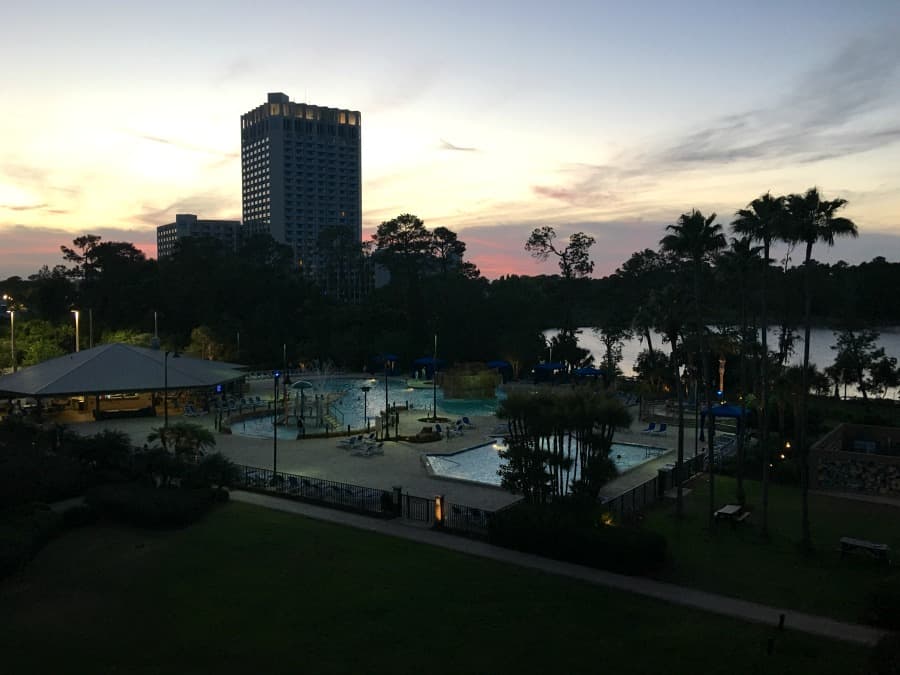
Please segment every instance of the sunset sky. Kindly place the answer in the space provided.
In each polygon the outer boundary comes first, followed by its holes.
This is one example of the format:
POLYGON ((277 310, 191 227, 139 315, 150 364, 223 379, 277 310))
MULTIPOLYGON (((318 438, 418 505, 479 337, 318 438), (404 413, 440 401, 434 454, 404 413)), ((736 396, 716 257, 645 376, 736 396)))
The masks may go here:
POLYGON ((0 29, 0 56, 5 65, 0 96, 0 279, 60 263, 59 246, 88 231, 110 240, 130 240, 155 257, 155 228, 186 212, 205 218, 241 218, 239 115, 263 103, 268 92, 282 91, 297 101, 362 111, 364 233, 401 212, 415 213, 429 225, 456 229, 485 276, 556 271, 529 258, 523 247, 531 228, 550 223, 564 236, 580 229, 598 238, 593 253, 598 276, 611 272, 635 250, 656 246, 666 224, 692 208, 715 213, 727 224, 736 210, 768 190, 782 195, 817 185, 827 198, 844 197, 862 236, 855 242, 840 241, 830 260, 857 262, 879 255, 900 260, 900 4, 897 0, 740 2, 546 2, 362 3, 234 2, 76 3, 53 1, 7 5, 0 29))

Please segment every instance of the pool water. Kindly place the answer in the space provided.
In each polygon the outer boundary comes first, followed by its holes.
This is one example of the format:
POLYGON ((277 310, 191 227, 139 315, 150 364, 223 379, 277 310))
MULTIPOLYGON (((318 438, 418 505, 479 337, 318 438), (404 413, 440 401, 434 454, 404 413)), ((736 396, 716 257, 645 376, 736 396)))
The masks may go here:
MULTIPOLYGON (((387 397, 384 378, 361 378, 332 377, 306 380, 314 386, 302 390, 303 404, 308 408, 315 397, 330 393, 340 394, 340 398, 331 406, 341 428, 361 429, 366 428, 366 415, 373 427, 380 411, 384 410, 386 397, 389 405, 410 405, 413 409, 422 411, 423 415, 431 414, 435 392, 431 389, 416 389, 406 386, 406 379, 396 378, 387 378, 387 397), (361 387, 368 387, 369 391, 365 395, 361 387)), ((438 413, 456 419, 465 416, 486 416, 495 414, 498 403, 506 396, 501 390, 497 390, 495 399, 444 399, 442 390, 439 386, 436 392, 438 413)), ((232 426, 233 433, 255 437, 272 437, 272 417, 268 416, 237 423, 232 426)), ((278 439, 296 439, 296 426, 278 427, 278 439)), ((288 405, 291 410, 298 409, 300 405, 301 393, 300 389, 288 389, 292 403, 288 405)), ((307 423, 307 431, 312 429, 307 423)))
MULTIPOLYGON (((501 440, 447 455, 431 454, 425 455, 426 464, 436 476, 471 481, 499 487, 502 481, 498 471, 503 461, 498 452, 503 448, 501 440)), ((662 448, 629 444, 612 443, 611 456, 620 474, 658 457, 668 451, 662 448)))

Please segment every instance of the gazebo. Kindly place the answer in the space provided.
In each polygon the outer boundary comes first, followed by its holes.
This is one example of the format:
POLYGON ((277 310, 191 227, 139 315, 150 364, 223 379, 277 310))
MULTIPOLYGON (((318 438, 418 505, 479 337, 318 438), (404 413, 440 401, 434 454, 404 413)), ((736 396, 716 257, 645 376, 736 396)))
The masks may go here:
POLYGON ((95 395, 95 415, 99 412, 100 396, 110 394, 160 392, 166 389, 206 389, 241 379, 245 374, 240 365, 181 356, 177 358, 170 352, 118 343, 111 343, 51 359, 0 378, 0 397, 32 397, 38 399, 95 395))

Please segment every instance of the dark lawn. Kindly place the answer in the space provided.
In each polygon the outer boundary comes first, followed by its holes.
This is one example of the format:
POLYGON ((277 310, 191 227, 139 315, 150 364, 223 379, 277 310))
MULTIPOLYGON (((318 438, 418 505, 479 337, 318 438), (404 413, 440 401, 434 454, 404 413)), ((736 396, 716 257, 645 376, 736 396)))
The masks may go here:
POLYGON ((188 529, 167 533, 98 526, 72 532, 49 544, 23 575, 0 584, 0 644, 4 673, 492 673, 656 673, 863 673, 867 649, 745 623, 426 546, 240 504, 228 504, 188 529), (764 655, 768 637, 777 637, 774 656, 764 655))
MULTIPOLYGON (((748 507, 754 510, 749 520, 732 528, 728 522, 717 523, 714 537, 708 531, 709 478, 704 475, 692 482, 693 493, 686 497, 686 519, 681 523, 676 522, 674 501, 653 509, 645 516, 644 527, 665 534, 674 564, 659 578, 676 583, 761 602, 857 622, 863 615, 866 595, 878 579, 897 570, 897 559, 900 554, 900 508, 819 495, 810 495, 810 522, 815 551, 807 557, 799 551, 801 513, 800 488, 774 485, 770 488, 769 525, 771 540, 765 544, 760 536, 761 513, 761 483, 745 480, 748 507), (891 545, 894 564, 893 568, 859 553, 841 559, 838 547, 841 536, 850 536, 891 545)), ((736 502, 736 481, 728 477, 716 477, 716 507, 736 502)))

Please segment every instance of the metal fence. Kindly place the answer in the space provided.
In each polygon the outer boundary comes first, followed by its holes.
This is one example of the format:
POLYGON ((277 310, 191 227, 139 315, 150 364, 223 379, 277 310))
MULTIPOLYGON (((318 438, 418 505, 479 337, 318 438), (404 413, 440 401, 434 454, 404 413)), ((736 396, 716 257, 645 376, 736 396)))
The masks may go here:
POLYGON ((393 493, 389 491, 282 472, 273 473, 270 469, 238 465, 241 473, 239 486, 252 489, 259 489, 318 503, 350 510, 381 515, 396 515, 396 507, 393 493))
POLYGON ((448 503, 445 507, 443 527, 451 531, 457 532, 479 537, 487 537, 489 524, 492 512, 472 507, 448 503))
POLYGON ((488 524, 493 512, 473 507, 446 502, 442 504, 441 523, 436 522, 435 499, 401 493, 399 488, 389 491, 283 472, 273 473, 270 469, 241 465, 237 465, 240 472, 236 487, 263 491, 328 506, 386 517, 401 517, 410 521, 422 523, 455 533, 484 538, 488 536, 488 524))
POLYGON ((434 500, 406 494, 402 498, 403 509, 402 516, 412 521, 423 522, 431 524, 434 520, 434 500))
MULTIPOLYGON (((641 511, 660 500, 668 490, 677 486, 676 465, 673 463, 659 469, 657 476, 615 497, 609 498, 603 502, 610 512, 617 514, 633 513, 641 511)), ((682 464, 682 474, 681 479, 683 483, 705 470, 706 456, 699 454, 690 458, 686 458, 682 464)))
POLYGON ((659 478, 655 477, 618 496, 606 500, 602 503, 610 512, 620 515, 626 513, 638 512, 643 510, 648 506, 656 502, 659 498, 659 478))

